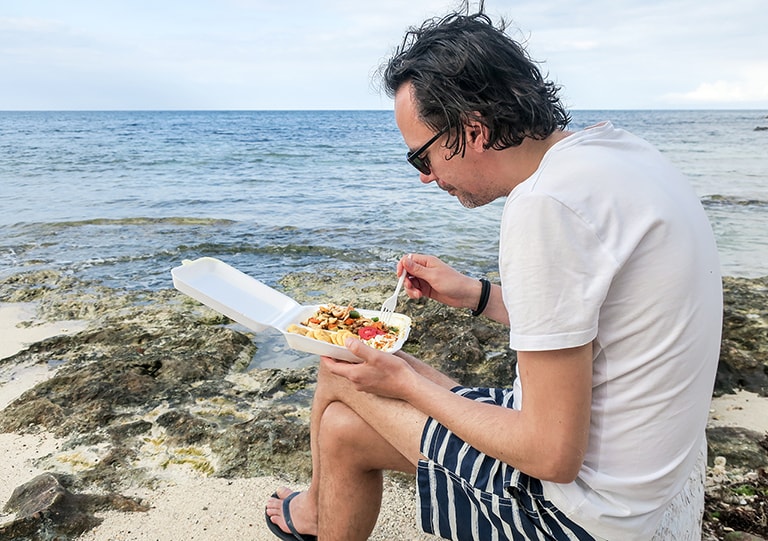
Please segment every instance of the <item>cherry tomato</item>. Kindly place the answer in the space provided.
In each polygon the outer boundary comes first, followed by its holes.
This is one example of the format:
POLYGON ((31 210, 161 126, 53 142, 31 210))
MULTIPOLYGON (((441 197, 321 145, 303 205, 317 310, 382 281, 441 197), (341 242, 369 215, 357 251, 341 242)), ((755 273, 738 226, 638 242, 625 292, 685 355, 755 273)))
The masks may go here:
POLYGON ((363 340, 368 340, 378 335, 383 334, 387 334, 382 330, 372 326, 366 326, 368 327, 363 327, 358 330, 359 337, 363 340))

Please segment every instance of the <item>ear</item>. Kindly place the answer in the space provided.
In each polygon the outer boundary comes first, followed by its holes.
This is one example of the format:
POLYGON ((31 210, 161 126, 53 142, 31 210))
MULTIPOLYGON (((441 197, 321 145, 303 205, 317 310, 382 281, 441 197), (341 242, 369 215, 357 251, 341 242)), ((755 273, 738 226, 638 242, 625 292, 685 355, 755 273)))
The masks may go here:
POLYGON ((471 120, 465 125, 466 147, 472 149, 478 152, 485 152, 489 134, 489 128, 477 120, 471 120))

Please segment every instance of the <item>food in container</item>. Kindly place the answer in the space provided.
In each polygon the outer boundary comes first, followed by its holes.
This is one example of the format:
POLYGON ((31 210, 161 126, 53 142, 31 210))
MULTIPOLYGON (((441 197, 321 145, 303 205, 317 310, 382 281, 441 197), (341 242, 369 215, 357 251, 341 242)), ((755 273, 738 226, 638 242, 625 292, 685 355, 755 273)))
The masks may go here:
POLYGON ((314 339, 343 346, 347 337, 353 337, 359 339, 371 347, 385 351, 391 351, 395 346, 400 338, 401 332, 399 326, 386 324, 376 316, 367 316, 350 305, 345 307, 332 304, 327 304, 319 307, 315 313, 299 324, 292 324, 287 327, 286 331, 309 337, 314 339))
MULTIPOLYGON (((408 338, 411 322, 410 317, 397 313, 392 314, 389 329, 378 328, 382 333, 372 330, 376 328, 378 310, 368 310, 331 304, 319 305, 301 305, 293 299, 215 258, 204 257, 193 261, 187 261, 171 270, 174 285, 177 289, 250 329, 259 332, 268 327, 274 328, 281 332, 291 348, 304 352, 328 356, 352 362, 361 361, 342 345, 346 336, 329 335, 336 330, 322 328, 322 321, 319 325, 310 320, 333 317, 333 311, 349 309, 344 320, 351 319, 349 315, 354 311, 365 322, 373 322, 356 328, 358 338, 375 348, 389 352, 397 352, 408 338), (331 340, 326 340, 322 333, 315 335, 315 331, 325 331, 331 340), (362 328, 370 329, 360 334, 362 328)), ((351 333, 354 326, 350 325, 346 330, 351 333)))

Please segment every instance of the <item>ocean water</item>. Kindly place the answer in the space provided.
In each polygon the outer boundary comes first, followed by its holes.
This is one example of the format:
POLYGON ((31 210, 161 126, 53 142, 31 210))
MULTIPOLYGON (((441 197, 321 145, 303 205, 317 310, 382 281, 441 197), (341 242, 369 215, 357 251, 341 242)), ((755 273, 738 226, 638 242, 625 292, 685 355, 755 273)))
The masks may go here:
MULTIPOLYGON (((184 259, 216 256, 271 285, 289 272, 337 267, 391 269, 402 254, 417 251, 435 254, 466 272, 478 274, 496 269, 498 226, 503 200, 471 211, 433 185, 424 186, 404 159, 406 150, 390 111, 332 111, 174 112, 0 112, 0 277, 24 271, 54 268, 115 287, 154 289, 172 287, 169 271, 184 259)), ((768 124, 765 111, 575 111, 572 128, 580 128, 605 119, 651 141, 689 176, 711 219, 719 247, 724 275, 755 277, 768 275, 768 132, 754 129, 768 124)))

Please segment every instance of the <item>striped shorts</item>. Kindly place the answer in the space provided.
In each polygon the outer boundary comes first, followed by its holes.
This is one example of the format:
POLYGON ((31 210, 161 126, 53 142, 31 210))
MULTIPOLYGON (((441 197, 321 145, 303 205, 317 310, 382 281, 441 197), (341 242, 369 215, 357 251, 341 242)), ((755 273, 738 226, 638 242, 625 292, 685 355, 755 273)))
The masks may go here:
MULTIPOLYGON (((418 496, 421 526, 425 532, 456 541, 473 540, 552 540, 556 541, 593 540, 592 536, 568 518, 551 503, 544 499, 541 482, 471 447, 430 417, 425 425, 421 442, 421 451, 427 459, 419 462, 417 473, 418 496)), ((456 387, 453 392, 466 398, 511 408, 513 401, 512 390, 456 387)))

